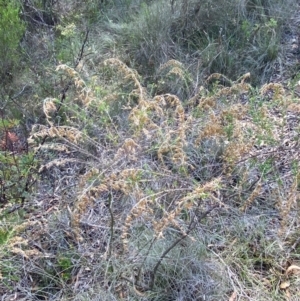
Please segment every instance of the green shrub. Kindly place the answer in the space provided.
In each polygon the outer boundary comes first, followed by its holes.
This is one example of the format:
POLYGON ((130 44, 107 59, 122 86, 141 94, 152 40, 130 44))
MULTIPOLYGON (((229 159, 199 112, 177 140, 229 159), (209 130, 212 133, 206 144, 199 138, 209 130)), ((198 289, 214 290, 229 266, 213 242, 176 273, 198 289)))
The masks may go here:
POLYGON ((2 77, 9 72, 11 72, 18 62, 19 56, 18 48, 19 44, 21 38, 24 33, 25 27, 19 16, 20 7, 17 1, 0 0, 0 71, 0 76, 2 77))
POLYGON ((18 120, 1 119, 0 128, 0 208, 18 203, 24 204, 31 190, 36 175, 37 177, 36 162, 34 152, 28 150, 24 144, 24 137, 15 134, 14 130, 18 124, 18 120))

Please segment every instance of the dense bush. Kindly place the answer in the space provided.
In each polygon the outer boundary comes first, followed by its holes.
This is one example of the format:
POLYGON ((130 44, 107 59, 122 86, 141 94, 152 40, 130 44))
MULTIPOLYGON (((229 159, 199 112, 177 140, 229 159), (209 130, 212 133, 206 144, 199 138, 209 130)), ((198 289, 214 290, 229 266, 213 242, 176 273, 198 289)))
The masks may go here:
POLYGON ((9 73, 13 71, 13 67, 14 68, 18 62, 19 54, 20 49, 18 49, 19 44, 25 28, 23 22, 21 21, 19 16, 20 8, 17 1, 0 0, 0 71, 0 75, 2 79, 8 77, 9 73))

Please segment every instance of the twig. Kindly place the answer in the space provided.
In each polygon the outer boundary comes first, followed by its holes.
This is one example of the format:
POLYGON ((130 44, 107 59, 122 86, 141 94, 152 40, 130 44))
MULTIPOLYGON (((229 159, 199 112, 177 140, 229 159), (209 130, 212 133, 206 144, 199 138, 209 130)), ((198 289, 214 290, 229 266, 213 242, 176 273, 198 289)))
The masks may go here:
POLYGON ((110 215, 111 219, 110 224, 110 235, 108 247, 108 260, 111 256, 112 248, 113 237, 114 231, 114 218, 112 210, 113 196, 111 192, 108 197, 108 208, 110 215))

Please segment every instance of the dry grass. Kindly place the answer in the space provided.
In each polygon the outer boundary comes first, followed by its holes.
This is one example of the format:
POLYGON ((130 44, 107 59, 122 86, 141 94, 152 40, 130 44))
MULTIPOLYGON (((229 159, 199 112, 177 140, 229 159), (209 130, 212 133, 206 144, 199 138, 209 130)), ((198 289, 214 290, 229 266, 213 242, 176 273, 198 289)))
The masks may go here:
MULTIPOLYGON (((99 1, 91 0, 86 8, 78 1, 57 2, 53 7, 55 14, 60 9, 66 16, 57 28, 58 40, 45 29, 35 36, 33 32, 23 41, 40 49, 34 56, 61 63, 55 68, 47 69, 44 82, 34 86, 29 94, 17 93, 26 103, 20 112, 27 116, 44 115, 30 128, 29 147, 31 156, 16 155, 3 145, 0 154, 0 186, 10 189, 24 201, 21 207, 13 201, 0 203, 0 294, 3 300, 174 300, 178 301, 203 300, 300 300, 299 179, 299 125, 300 99, 288 83, 289 91, 280 83, 270 83, 254 88, 249 82, 265 82, 275 63, 280 61, 279 37, 285 17, 291 6, 285 1, 228 1, 203 1, 199 9, 199 1, 150 1, 148 6, 139 0, 103 1, 102 20, 82 45, 79 41, 80 31, 86 25, 77 20, 79 13, 91 12, 96 20, 99 1), (26 169, 29 158, 38 162, 26 169), (37 45, 44 33, 43 49, 37 45), (19 179, 21 183, 10 183, 9 179, 19 179), (21 192, 24 183, 31 188, 21 192), (75 61, 76 69, 66 62, 75 61), (131 15, 123 10, 130 7, 131 15), (126 59, 126 64, 116 55, 126 59)), ((40 82, 40 71, 46 68, 37 62, 27 74, 31 81, 40 82)), ((14 98, 14 109, 20 98, 14 98)), ((24 75, 17 80, 21 86, 24 75)), ((7 195, 7 191, 1 191, 0 196, 7 195)))
MULTIPOLYGON (((299 293, 299 216, 299 149, 298 145, 299 125, 297 110, 300 99, 289 96, 280 84, 269 84, 256 91, 246 82, 248 74, 226 87, 215 84, 211 93, 204 85, 190 100, 184 102, 171 93, 153 95, 142 85, 139 74, 117 59, 110 59, 101 64, 102 75, 89 81, 83 80, 78 72, 66 66, 60 66, 57 71, 60 77, 63 71, 67 81, 75 82, 69 97, 62 103, 52 97, 44 100, 44 111, 48 125, 34 126, 30 140, 40 159, 40 181, 37 191, 26 204, 24 213, 16 213, 1 219, 0 247, 2 284, 0 288, 3 296, 16 296, 25 300, 202 300, 297 300, 299 293)), ((223 75, 214 74, 206 81, 219 80, 223 75)), ((170 67, 180 64, 172 61, 170 67)))
POLYGON ((0 300, 214 300, 300 300, 299 281, 300 260, 299 219, 299 121, 300 103, 297 90, 294 95, 292 84, 266 83, 273 71, 291 63, 286 57, 281 34, 290 29, 286 22, 296 5, 294 0, 250 1, 142 0, 90 1, 41 1, 26 1, 27 28, 21 42, 22 58, 16 74, 7 73, 1 86, 0 169, 0 300), (37 19, 51 16, 57 24, 53 26, 37 19), (29 132, 29 151, 19 144, 29 132))

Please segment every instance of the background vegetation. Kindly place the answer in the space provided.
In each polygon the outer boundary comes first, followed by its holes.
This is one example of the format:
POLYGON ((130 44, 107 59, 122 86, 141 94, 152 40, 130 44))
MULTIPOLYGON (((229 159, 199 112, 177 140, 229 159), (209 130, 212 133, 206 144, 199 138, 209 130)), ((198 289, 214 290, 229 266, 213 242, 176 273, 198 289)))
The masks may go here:
POLYGON ((0 135, 0 294, 3 300, 175 300, 300 300, 299 181, 299 115, 300 109, 298 64, 297 24, 293 15, 298 8, 296 1, 226 1, 162 0, 66 1, 42 0, 0 1, 0 58, 1 64, 0 135), (286 40, 292 40, 293 50, 288 51, 286 40))

